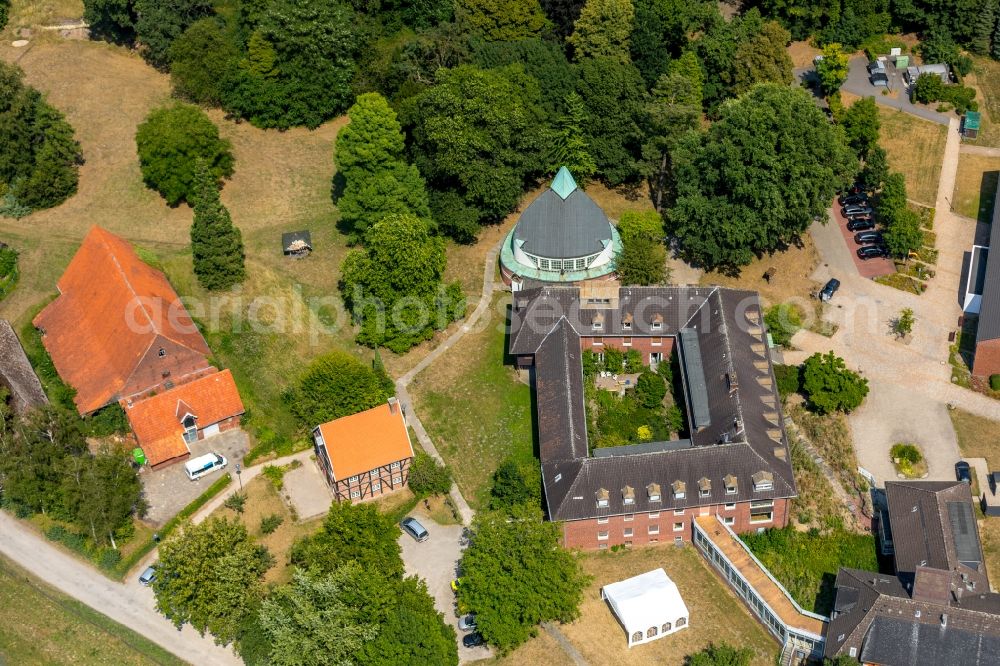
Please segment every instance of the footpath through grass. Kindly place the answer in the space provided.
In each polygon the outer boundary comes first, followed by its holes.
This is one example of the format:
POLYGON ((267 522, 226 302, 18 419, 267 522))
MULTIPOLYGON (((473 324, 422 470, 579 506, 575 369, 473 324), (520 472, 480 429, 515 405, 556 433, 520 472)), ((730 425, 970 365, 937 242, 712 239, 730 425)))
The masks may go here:
POLYGON ((0 556, 0 662, 20 665, 85 664, 132 665, 160 664, 166 666, 180 665, 185 663, 152 642, 85 605, 62 594, 4 558, 0 556))
POLYGON ((415 378, 410 388, 417 412, 439 452, 450 465, 462 493, 473 508, 480 508, 487 499, 492 475, 503 459, 509 455, 526 458, 534 455, 532 400, 530 388, 518 378, 506 355, 506 316, 509 297, 501 295, 493 301, 489 317, 415 378))
POLYGON ((835 578, 841 567, 878 571, 875 539, 872 535, 852 533, 839 528, 823 533, 815 529, 800 533, 790 526, 782 529, 769 529, 762 533, 741 535, 741 539, 803 608, 828 616, 833 608, 835 578))

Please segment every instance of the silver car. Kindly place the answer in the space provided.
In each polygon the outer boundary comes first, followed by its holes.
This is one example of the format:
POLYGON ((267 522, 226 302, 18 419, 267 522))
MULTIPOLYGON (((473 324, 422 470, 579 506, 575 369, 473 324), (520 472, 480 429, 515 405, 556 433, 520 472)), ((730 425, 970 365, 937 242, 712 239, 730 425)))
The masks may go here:
POLYGON ((401 521, 401 528, 413 537, 416 541, 421 542, 425 541, 429 538, 429 534, 422 524, 419 521, 412 517, 407 517, 401 521))
POLYGON ((139 581, 142 585, 147 586, 151 585, 155 581, 156 577, 156 568, 153 566, 148 566, 142 573, 139 577, 139 581))

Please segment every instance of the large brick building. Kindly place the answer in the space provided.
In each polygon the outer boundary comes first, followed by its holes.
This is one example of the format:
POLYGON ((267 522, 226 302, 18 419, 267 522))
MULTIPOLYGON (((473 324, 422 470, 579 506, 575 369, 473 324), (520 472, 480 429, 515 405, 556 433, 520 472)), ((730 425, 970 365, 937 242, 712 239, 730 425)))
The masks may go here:
POLYGON ((789 503, 796 493, 779 401, 766 343, 760 305, 756 293, 718 288, 615 288, 587 286, 535 288, 514 294, 509 350, 521 367, 534 367, 539 445, 545 496, 550 519, 561 523, 566 547, 597 550, 615 546, 691 540, 694 517, 714 514, 737 532, 787 525, 789 503), (599 354, 610 347, 641 350, 645 364, 669 361, 673 349, 677 350, 684 395, 675 398, 685 406, 690 431, 685 439, 589 450, 585 409, 582 351, 589 349, 599 354))
MULTIPOLYGON (((995 205, 987 245, 976 244, 969 255, 968 268, 965 277, 963 304, 964 316, 976 324, 975 347, 972 369, 973 375, 985 381, 992 375, 1000 373, 1000 205, 995 205)), ((994 196, 995 202, 1000 201, 1000 185, 994 196)))

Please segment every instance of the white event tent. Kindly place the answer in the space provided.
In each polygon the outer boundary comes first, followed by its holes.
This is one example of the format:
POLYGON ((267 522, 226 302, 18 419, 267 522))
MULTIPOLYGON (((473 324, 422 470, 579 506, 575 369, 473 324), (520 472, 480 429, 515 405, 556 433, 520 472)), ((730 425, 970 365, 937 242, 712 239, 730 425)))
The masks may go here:
POLYGON ((663 569, 660 568, 631 578, 604 586, 601 591, 602 599, 607 601, 628 635, 628 647, 661 638, 688 626, 689 612, 676 586, 663 569))

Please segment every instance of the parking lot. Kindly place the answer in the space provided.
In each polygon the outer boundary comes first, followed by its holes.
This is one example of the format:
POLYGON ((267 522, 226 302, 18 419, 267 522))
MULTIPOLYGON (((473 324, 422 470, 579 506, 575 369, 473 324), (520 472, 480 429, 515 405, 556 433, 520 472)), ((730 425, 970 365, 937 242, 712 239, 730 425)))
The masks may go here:
POLYGON ((162 525, 205 491, 222 474, 235 472, 235 463, 242 463, 249 446, 248 436, 242 430, 236 429, 190 444, 191 458, 213 452, 227 457, 228 465, 224 471, 212 473, 196 481, 189 480, 185 473, 183 461, 157 470, 143 469, 140 476, 144 489, 146 501, 149 505, 146 521, 156 526, 162 525))
POLYGON ((854 239, 855 232, 848 230, 847 225, 847 220, 841 212, 841 207, 839 203, 834 201, 830 212, 832 223, 836 223, 840 230, 858 273, 862 277, 869 279, 875 277, 895 273, 895 266, 892 260, 888 258, 875 258, 864 260, 857 256, 857 250, 859 246, 854 239))
POLYGON ((418 507, 408 515, 415 517, 427 530, 429 537, 424 542, 418 542, 405 531, 400 537, 399 542, 401 546, 406 575, 416 575, 425 580, 430 594, 434 599, 437 610, 443 614, 446 621, 456 629, 460 662, 468 662, 488 658, 492 654, 488 647, 466 648, 461 644, 464 633, 459 630, 455 595, 451 587, 451 581, 458 577, 458 564, 463 548, 463 535, 465 528, 460 525, 438 525, 418 507))

